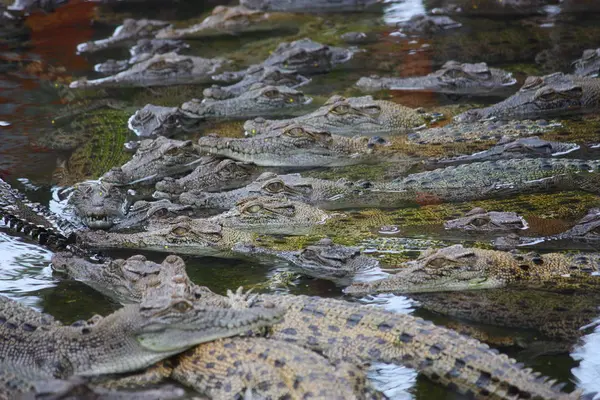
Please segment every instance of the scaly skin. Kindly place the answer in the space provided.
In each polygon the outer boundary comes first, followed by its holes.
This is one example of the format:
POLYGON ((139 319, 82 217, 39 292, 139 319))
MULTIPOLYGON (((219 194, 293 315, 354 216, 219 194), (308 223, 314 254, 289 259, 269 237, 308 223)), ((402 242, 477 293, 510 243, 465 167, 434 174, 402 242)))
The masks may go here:
POLYGON ((164 39, 198 38, 203 37, 225 35, 235 35, 243 33, 260 32, 289 28, 290 23, 292 23, 295 16, 291 14, 274 12, 272 13, 266 13, 256 10, 252 10, 242 6, 233 6, 231 7, 218 5, 214 8, 210 16, 205 19, 201 22, 185 28, 175 29, 171 27, 163 29, 156 34, 156 38, 164 39))
POLYGON ((322 107, 311 113, 291 119, 270 121, 259 118, 245 123, 244 128, 247 134, 252 135, 268 133, 279 130, 292 123, 327 131, 333 134, 348 136, 360 135, 365 136, 399 134, 407 132, 425 124, 423 116, 415 110, 389 101, 381 100, 375 100, 370 96, 347 98, 332 95, 322 107))
POLYGON ((190 118, 177 107, 165 107, 148 104, 137 111, 128 119, 128 128, 134 132, 137 136, 146 137, 154 137, 161 136, 170 137, 183 132, 192 132, 196 130, 202 121, 202 119, 190 118))
POLYGON ((445 229, 457 229, 473 231, 506 231, 526 229, 528 226, 525 220, 515 212, 498 212, 494 211, 488 212, 481 208, 474 208, 462 217, 444 222, 445 229))
POLYGON ((250 9, 266 11, 310 12, 320 13, 323 12, 362 12, 371 10, 376 11, 380 10, 381 0, 346 0, 342 1, 322 0, 315 1, 303 0, 241 0, 240 4, 250 9))
MULTIPOLYGON (((313 41, 306 38, 289 43, 285 42, 279 44, 277 48, 272 52, 270 56, 259 65, 264 67, 271 66, 283 68, 290 71, 305 75, 329 72, 336 65, 349 61, 353 57, 353 52, 343 48, 327 46, 313 41)), ((242 79, 246 74, 258 66, 252 66, 245 70, 234 72, 227 72, 213 76, 213 79, 220 81, 231 82, 242 79)))
POLYGON ((149 291, 140 304, 128 305, 106 317, 97 316, 86 322, 76 323, 71 326, 63 326, 55 322, 41 323, 43 316, 5 297, 0 298, 0 313, 5 321, 0 330, 0 350, 3 361, 32 370, 50 377, 65 378, 75 375, 87 376, 134 371, 148 366, 200 343, 235 335, 276 322, 280 319, 281 311, 274 309, 260 309, 243 312, 230 309, 207 307, 192 303, 188 288, 175 281, 149 291))
POLYGON ((140 39, 135 46, 131 47, 130 51, 131 57, 127 60, 119 60, 119 61, 110 59, 102 63, 97 64, 94 66, 94 70, 105 75, 112 75, 125 70, 132 65, 146 60, 157 54, 163 54, 171 52, 175 52, 178 53, 191 47, 183 41, 175 40, 145 39, 140 39))
POLYGON ((209 59, 198 57, 181 55, 172 52, 163 54, 158 54, 142 62, 133 65, 128 69, 111 76, 94 80, 83 79, 71 82, 69 87, 75 89, 101 87, 143 87, 206 83, 211 81, 211 76, 227 64, 227 60, 220 58, 209 59))
POLYGON ((600 107, 600 83, 596 78, 581 77, 559 73, 555 73, 541 77, 533 76, 528 77, 519 91, 507 99, 486 108, 470 110, 455 117, 457 122, 466 122, 492 118, 503 119, 531 119, 552 117, 560 115, 582 114, 597 111, 600 107))
POLYGON ((134 231, 144 230, 152 221, 163 219, 172 219, 184 215, 193 216, 192 206, 174 204, 165 199, 154 201, 149 201, 141 200, 136 202, 130 206, 125 216, 116 220, 109 230, 113 232, 134 231))
POLYGON ((600 162, 593 160, 561 159, 514 159, 508 160, 481 162, 448 167, 426 172, 412 174, 388 183, 374 184, 373 190, 395 192, 394 197, 414 200, 421 203, 431 203, 480 200, 490 198, 509 197, 516 194, 547 192, 562 190, 582 190, 597 193, 598 189, 597 182, 600 162))
POLYGON ((488 68, 486 63, 471 64, 467 63, 462 64, 455 61, 448 61, 440 69, 422 77, 396 78, 391 78, 375 76, 361 78, 356 84, 359 89, 373 91, 386 89, 397 90, 420 90, 454 94, 475 94, 479 95, 492 94, 515 84, 516 82, 511 73, 495 68, 488 68))
POLYGON ((569 255, 558 253, 540 254, 514 254, 500 251, 465 248, 460 244, 437 250, 430 250, 422 254, 417 260, 408 262, 406 267, 391 277, 376 281, 364 283, 357 283, 345 289, 345 293, 354 294, 391 292, 406 293, 421 293, 443 291, 452 291, 517 287, 555 291, 567 290, 596 291, 600 283, 599 278, 591 274, 599 270, 600 258, 597 254, 583 254, 569 255))
MULTIPOLYGON (((369 363, 378 361, 405 365, 416 369, 432 380, 460 393, 503 399, 537 397, 547 399, 580 399, 580 393, 565 394, 530 369, 525 369, 507 356, 499 354, 480 342, 409 315, 399 314, 364 305, 360 305, 339 300, 289 295, 258 295, 252 300, 235 296, 225 297, 214 294, 204 288, 198 288, 189 291, 200 291, 199 302, 211 307, 253 308, 263 306, 271 307, 275 304, 286 311, 283 320, 270 328, 270 337, 317 351, 334 362, 339 360, 369 363)), ((199 346, 192 353, 181 356, 195 359, 204 353, 199 346)), ((179 361, 194 369, 194 364, 183 358, 179 361)), ((183 269, 181 263, 172 263, 178 272, 183 269)), ((169 271, 162 266, 159 273, 169 275, 169 271)), ((206 371, 206 367, 200 364, 197 370, 206 371)), ((139 291, 131 296, 142 296, 139 291)))
POLYGON ((99 40, 80 44, 76 47, 79 53, 92 52, 120 45, 128 41, 136 40, 140 38, 146 38, 151 37, 159 30, 169 26, 168 22, 163 21, 143 19, 139 20, 129 19, 125 19, 122 25, 116 28, 112 36, 106 39, 99 40))
POLYGON ((574 75, 590 77, 598 77, 600 70, 600 48, 598 49, 590 49, 584 50, 581 58, 574 61, 573 63, 574 71, 574 75))
POLYGON ((442 32, 449 29, 459 28, 463 25, 447 16, 431 15, 415 15, 408 20, 408 21, 399 23, 398 26, 401 30, 401 31, 409 34, 424 35, 430 35, 442 32))
POLYGON ((372 150, 381 138, 376 138, 372 141, 365 137, 349 138, 333 134, 324 130, 301 126, 297 124, 290 124, 274 132, 254 137, 241 139, 223 138, 214 135, 202 137, 197 141, 201 151, 263 166, 288 166, 293 167, 342 166, 373 162, 377 159, 372 150))

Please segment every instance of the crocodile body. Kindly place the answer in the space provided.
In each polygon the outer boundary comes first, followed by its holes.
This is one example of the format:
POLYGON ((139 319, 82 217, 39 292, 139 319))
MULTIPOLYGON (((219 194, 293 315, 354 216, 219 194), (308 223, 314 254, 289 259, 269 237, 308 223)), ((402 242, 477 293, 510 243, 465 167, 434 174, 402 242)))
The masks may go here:
POLYGON ((578 59, 573 62, 574 70, 574 74, 580 76, 594 77, 598 77, 600 70, 600 48, 598 49, 588 49, 583 51, 582 57, 578 59))
POLYGON ((485 108, 470 110, 455 117, 458 122, 465 122, 492 118, 503 119, 527 119, 544 118, 562 115, 580 114, 594 112, 600 108, 600 82, 595 78, 566 75, 562 73, 555 73, 541 77, 533 76, 528 77, 519 91, 505 100, 485 108))
POLYGON ((457 229, 475 231, 505 231, 525 229, 528 227, 527 222, 515 212, 494 212, 496 211, 487 212, 483 209, 479 208, 475 208, 467 213, 462 217, 444 222, 445 229, 457 229))
POLYGON ((321 107, 313 112, 296 118, 284 120, 267 120, 260 118, 245 122, 244 127, 247 134, 252 135, 271 133, 275 132, 292 123, 328 131, 333 134, 348 136, 353 136, 357 135, 366 136, 400 134, 424 125, 425 121, 422 115, 417 111, 393 102, 382 100, 375 100, 370 96, 366 96, 350 98, 344 98, 340 96, 333 96, 321 107))
POLYGON ((391 277, 371 282, 354 284, 346 289, 346 293, 354 294, 392 292, 412 293, 517 287, 555 291, 566 291, 575 289, 581 291, 596 291, 600 283, 598 277, 591 274, 600 271, 600 257, 596 254, 581 254, 569 255, 558 253, 540 254, 513 254, 500 251, 465 248, 461 245, 456 245, 438 250, 431 250, 422 254, 417 260, 407 263, 407 267, 391 277))
POLYGON ((163 54, 157 54, 145 61, 133 65, 128 69, 108 77, 92 80, 83 79, 69 83, 69 87, 73 89, 100 87, 136 87, 163 86, 206 83, 211 81, 211 76, 227 64, 227 60, 220 58, 209 59, 200 57, 181 55, 172 52, 163 54))
POLYGON ((455 61, 449 61, 443 65, 441 69, 422 77, 397 78, 377 77, 363 77, 355 85, 363 90, 381 90, 385 89, 396 90, 418 90, 454 94, 488 94, 496 92, 516 83, 511 73, 495 68, 489 68, 486 63, 471 64, 467 63, 462 64, 455 61))

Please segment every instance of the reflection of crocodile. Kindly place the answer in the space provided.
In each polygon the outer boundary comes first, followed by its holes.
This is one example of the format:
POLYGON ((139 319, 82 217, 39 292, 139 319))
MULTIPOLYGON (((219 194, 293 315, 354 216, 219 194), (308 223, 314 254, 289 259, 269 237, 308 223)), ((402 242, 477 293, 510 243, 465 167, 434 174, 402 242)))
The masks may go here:
POLYGON ((287 0, 283 1, 279 0, 241 0, 240 4, 250 9, 269 11, 309 12, 321 13, 322 12, 350 12, 367 11, 371 10, 376 11, 380 11, 381 0, 345 0, 341 1, 333 0, 287 0))
POLYGON ((189 45, 181 41, 175 40, 145 39, 140 39, 130 50, 131 57, 127 60, 121 60, 119 61, 111 59, 94 66, 94 70, 106 75, 112 75, 125 70, 132 65, 146 60, 157 54, 162 54, 172 52, 180 52, 181 50, 188 49, 189 45))
POLYGON ((600 279, 592 274, 600 270, 600 256, 596 254, 582 254, 569 255, 558 253, 540 254, 516 254, 500 251, 465 248, 460 244, 436 250, 425 251, 417 260, 408 262, 406 267, 393 276, 374 282, 356 283, 346 289, 345 293, 356 294, 389 292, 410 293, 488 289, 507 287, 538 289, 561 292, 574 290, 597 292, 600 283, 600 279))
POLYGON ((233 35, 244 33, 267 31, 282 29, 289 29, 291 23, 293 26, 293 18, 298 18, 292 14, 274 12, 272 13, 266 13, 256 10, 251 10, 243 6, 216 6, 208 17, 201 22, 185 28, 175 29, 171 27, 160 30, 155 36, 160 39, 192 38, 222 35, 228 34, 233 35))
POLYGON ((598 77, 600 70, 600 48, 598 49, 588 49, 584 51, 582 57, 573 62, 574 70, 574 74, 579 76, 598 77))
POLYGON ((438 70, 422 77, 396 78, 391 78, 375 76, 361 78, 355 85, 361 89, 366 90, 380 90, 384 89, 399 90, 420 90, 454 94, 492 94, 508 86, 514 85, 516 82, 511 73, 495 68, 488 68, 486 63, 471 64, 467 63, 462 64, 455 61, 449 61, 438 70))
MULTIPOLYGON (((499 398, 549 398, 556 399, 579 398, 581 393, 561 394, 558 389, 537 374, 475 340, 408 315, 395 313, 368 306, 354 304, 338 300, 313 297, 286 295, 259 295, 253 300, 226 298, 212 293, 205 288, 196 287, 194 291, 200 293, 198 302, 209 306, 242 308, 247 307, 276 306, 286 310, 284 319, 270 328, 271 338, 302 346, 323 354, 332 361, 342 360, 365 363, 377 362, 398 363, 415 368, 433 381, 456 391, 485 397, 492 393, 499 398)), ((196 367, 200 373, 194 374, 195 366, 184 359, 189 358, 199 360, 194 354, 202 355, 201 347, 184 355, 182 360, 190 369, 187 373, 202 377, 206 370, 200 366, 196 367)), ((185 265, 181 262, 168 264, 156 269, 161 274, 170 274, 166 266, 172 269, 178 266, 180 281, 186 281, 185 265)), ((73 274, 76 279, 85 279, 88 268, 75 269, 82 275, 73 274)), ((132 298, 141 297, 140 284, 133 288, 132 298)), ((154 276, 149 281, 161 279, 154 276)), ((210 369, 209 374, 218 372, 210 369)), ((234 357, 231 362, 238 362, 234 357)), ((177 257, 169 256, 173 260, 177 257)))
POLYGON ((327 100, 325 104, 314 112, 288 120, 267 120, 260 118, 245 122, 244 129, 250 135, 272 132, 292 123, 296 123, 303 126, 326 130, 332 134, 350 136, 359 135, 363 136, 384 135, 403 133, 426 124, 423 116, 417 111, 393 102, 382 100, 375 100, 370 96, 347 98, 339 96, 333 96, 327 100))
POLYGON ((111 87, 135 87, 164 86, 182 84, 193 84, 210 82, 212 75, 227 64, 227 60, 220 58, 208 59, 200 57, 181 55, 172 53, 158 54, 145 61, 133 65, 128 69, 111 76, 94 80, 81 79, 70 83, 70 88, 111 87))
POLYGON ((304 127, 297 124, 290 124, 274 132, 249 138, 237 139, 221 137, 214 135, 202 137, 197 141, 201 151, 263 166, 283 166, 302 167, 355 165, 375 160, 374 149, 380 143, 388 143, 379 137, 368 138, 364 137, 349 138, 333 134, 327 131, 310 127, 304 127))
POLYGON ((597 111, 600 107, 600 82, 597 78, 581 77, 559 73, 555 73, 541 77, 533 76, 528 77, 519 91, 507 99, 486 108, 470 110, 455 117, 455 120, 462 122, 493 118, 504 119, 528 119, 543 118, 551 116, 587 113, 597 111))
POLYGON ((143 19, 139 20, 129 19, 125 19, 122 25, 116 28, 113 34, 109 38, 86 43, 82 43, 77 46, 78 53, 93 52, 115 46, 121 45, 126 42, 136 40, 140 38, 146 38, 151 37, 159 30, 168 26, 168 22, 163 21, 143 19))
MULTIPOLYGON (((287 43, 288 42, 280 43, 270 56, 259 65, 264 67, 271 66, 279 67, 294 72, 307 75, 328 72, 336 65, 349 61, 353 57, 353 52, 347 49, 329 46, 318 43, 306 38, 287 43)), ((235 72, 227 72, 212 77, 216 80, 230 82, 242 79, 247 74, 248 69, 235 72)), ((254 68, 257 66, 253 66, 249 68, 254 68)))
POLYGON ((514 212, 498 212, 494 211, 488 212, 481 208, 474 208, 463 217, 447 221, 443 224, 446 229, 457 229, 473 231, 500 231, 526 229, 528 226, 525 220, 514 212))

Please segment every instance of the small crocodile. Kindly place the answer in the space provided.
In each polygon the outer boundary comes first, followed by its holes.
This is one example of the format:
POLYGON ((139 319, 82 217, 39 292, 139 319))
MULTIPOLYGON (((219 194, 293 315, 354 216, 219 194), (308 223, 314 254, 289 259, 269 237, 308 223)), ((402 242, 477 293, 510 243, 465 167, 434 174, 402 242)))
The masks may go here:
POLYGON ((69 88, 76 89, 98 87, 140 87, 163 86, 206 83, 211 81, 211 76, 226 65, 228 61, 222 58, 216 58, 210 59, 185 55, 181 55, 172 52, 168 53, 155 55, 145 61, 133 65, 128 69, 111 76, 94 80, 81 79, 70 83, 69 88))
POLYGON ((196 118, 190 118, 183 113, 179 107, 167 107, 149 104, 136 111, 128 120, 128 128, 138 136, 143 137, 154 137, 161 136, 170 137, 180 133, 192 132, 196 131, 203 120, 196 118))
MULTIPOLYGON (((329 46, 318 43, 306 38, 294 41, 280 43, 276 49, 272 52, 268 58, 258 65, 263 67, 272 66, 283 68, 290 71, 305 75, 309 75, 328 72, 335 66, 349 61, 353 55, 353 51, 343 48, 329 46)), ((212 76, 217 81, 233 82, 244 78, 249 69, 235 72, 227 72, 212 76)), ((249 68, 256 68, 256 65, 249 68)))
POLYGON ((459 28, 463 25, 447 16, 435 15, 415 15, 408 20, 397 24, 398 27, 402 33, 407 33, 413 35, 430 35, 442 32, 451 29, 459 28))
POLYGON ((596 254, 586 254, 582 253, 570 255, 560 253, 536 254, 516 254, 493 250, 485 250, 474 248, 465 248, 461 245, 454 245, 442 249, 425 251, 417 260, 407 263, 405 268, 393 276, 381 280, 353 284, 344 290, 348 294, 380 293, 385 292, 414 293, 488 289, 510 287, 547 290, 560 292, 573 290, 594 292, 598 290, 600 279, 592 274, 600 271, 600 256, 596 254))
POLYGON ((150 38, 155 35, 156 32, 170 25, 170 22, 156 20, 142 19, 138 20, 130 19, 125 19, 122 25, 116 28, 112 35, 108 38, 100 40, 82 43, 77 46, 77 50, 79 53, 94 52, 111 47, 118 46, 130 41, 134 41, 141 38, 150 38))
POLYGON ((241 0, 240 4, 250 9, 266 11, 310 12, 318 13, 327 12, 350 12, 381 11, 382 0, 342 0, 344 1, 331 0, 241 0))
POLYGON ((349 138, 333 134, 325 130, 294 124, 290 124, 273 132, 255 137, 239 139, 220 137, 216 135, 211 135, 199 138, 198 144, 201 150, 208 153, 227 157, 244 162, 250 162, 260 166, 289 166, 293 167, 340 166, 352 165, 375 161, 374 151, 378 145, 388 143, 380 137, 369 138, 365 137, 349 138))
POLYGON ((173 219, 179 216, 184 215, 192 216, 195 215, 191 206, 175 204, 166 199, 154 201, 138 200, 128 208, 126 215, 114 220, 114 224, 107 229, 113 232, 121 232, 135 230, 142 230, 146 228, 151 221, 159 219, 173 219))
POLYGON ((444 222, 445 229, 457 229, 473 231, 495 231, 518 230, 527 229, 528 225, 524 218, 513 212, 499 212, 495 211, 487 212, 481 208, 474 208, 462 217, 444 222))
POLYGON ((363 90, 373 91, 386 89, 395 90, 407 90, 428 91, 452 94, 473 94, 478 95, 497 94, 497 92, 515 84, 517 80, 512 77, 512 73, 495 68, 489 68, 486 63, 471 64, 454 61, 448 61, 440 69, 422 77, 393 78, 374 76, 360 78, 356 86, 363 90))
POLYGON ((140 39, 135 46, 131 47, 130 51, 131 57, 127 60, 118 60, 110 59, 102 63, 97 64, 94 66, 94 70, 105 75, 112 75, 127 69, 132 65, 147 60, 157 54, 163 54, 171 52, 178 53, 185 49, 189 49, 189 45, 182 41, 176 40, 146 39, 140 39))
POLYGON ((573 62, 574 71, 574 75, 592 77, 598 77, 600 73, 600 48, 596 49, 588 49, 583 51, 582 57, 578 59, 573 62))
POLYGON ((274 12, 267 13, 256 10, 252 10, 243 6, 225 6, 219 5, 212 10, 211 15, 206 18, 201 22, 185 28, 176 29, 171 27, 160 30, 155 37, 161 39, 201 38, 209 36, 234 35, 245 33, 263 32, 289 28, 295 17, 293 14, 274 12))
POLYGON ((543 77, 533 76, 528 77, 519 91, 505 100, 485 108, 469 110, 454 117, 457 122, 466 122, 492 118, 503 119, 530 119, 551 117, 561 115, 582 114, 597 111, 600 107, 600 82, 597 78, 582 77, 560 73, 554 73, 543 77))
MULTIPOLYGON (((500 399, 519 398, 580 399, 581 393, 575 392, 568 395, 560 392, 560 386, 555 386, 530 370, 476 340, 408 315, 395 313, 370 306, 355 304, 340 300, 301 296, 260 294, 249 300, 245 295, 225 297, 214 294, 205 288, 198 287, 189 291, 201 293, 197 301, 211 307, 251 308, 276 305, 286 311, 283 320, 269 328, 270 338, 301 346, 319 352, 334 362, 341 360, 359 363, 385 362, 405 365, 416 369, 434 382, 445 386, 454 391, 472 396, 493 396, 500 399)), ((185 276, 183 260, 158 267, 159 274, 170 274, 165 267, 172 265, 185 276)), ((194 373, 194 364, 182 359, 191 369, 188 374, 197 378, 204 375, 194 373)), ((200 361, 195 351, 184 356, 200 361)), ((131 295, 140 299, 143 292, 137 291, 131 295)), ((77 270, 85 275, 89 268, 81 268, 77 270)), ((180 281, 190 281, 186 278, 180 276, 180 281)), ((206 368, 198 367, 199 371, 205 372, 206 368)), ((172 261, 178 257, 168 256, 172 261)), ((199 350, 198 355, 205 354, 199 350)), ((152 276, 151 281, 158 279, 152 276)))
POLYGON ((370 96, 347 98, 335 95, 329 98, 323 106, 311 113, 288 120, 267 120, 260 118, 245 122, 244 127, 247 135, 253 135, 276 131, 292 123, 328 131, 332 134, 350 136, 358 135, 365 136, 399 134, 407 132, 424 125, 426 121, 418 111, 393 102, 382 100, 375 100, 370 96))

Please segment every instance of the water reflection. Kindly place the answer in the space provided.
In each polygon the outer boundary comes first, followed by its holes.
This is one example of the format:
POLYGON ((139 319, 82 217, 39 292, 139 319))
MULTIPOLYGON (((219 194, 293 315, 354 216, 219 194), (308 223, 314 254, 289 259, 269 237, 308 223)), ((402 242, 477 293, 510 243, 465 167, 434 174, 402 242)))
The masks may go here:
POLYGON ((384 12, 384 22, 390 25, 394 25, 399 22, 408 21, 411 17, 425 13, 425 7, 422 0, 410 0, 399 2, 391 0, 385 1, 388 5, 384 12))

